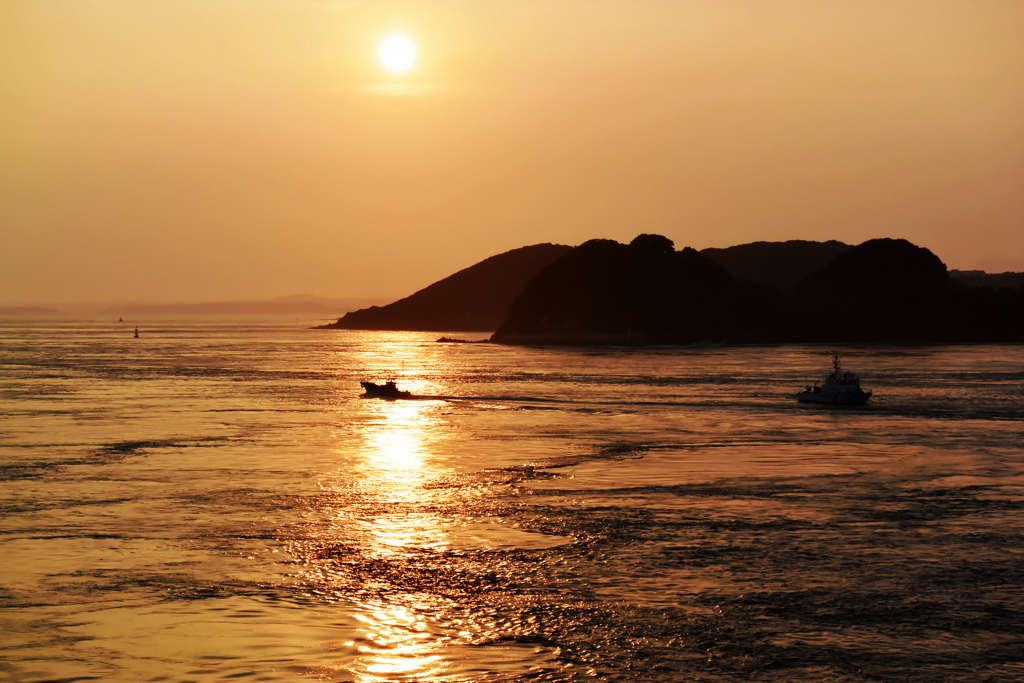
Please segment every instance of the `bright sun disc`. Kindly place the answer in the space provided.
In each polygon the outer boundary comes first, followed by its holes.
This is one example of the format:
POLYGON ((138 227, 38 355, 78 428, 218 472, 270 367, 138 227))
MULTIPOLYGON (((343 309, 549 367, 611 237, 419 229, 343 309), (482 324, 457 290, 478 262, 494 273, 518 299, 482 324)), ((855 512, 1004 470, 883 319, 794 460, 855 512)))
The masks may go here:
POLYGON ((417 56, 417 50, 414 42, 406 34, 394 34, 385 38, 379 45, 378 54, 381 64, 389 71, 393 73, 401 73, 410 69, 415 63, 417 56))

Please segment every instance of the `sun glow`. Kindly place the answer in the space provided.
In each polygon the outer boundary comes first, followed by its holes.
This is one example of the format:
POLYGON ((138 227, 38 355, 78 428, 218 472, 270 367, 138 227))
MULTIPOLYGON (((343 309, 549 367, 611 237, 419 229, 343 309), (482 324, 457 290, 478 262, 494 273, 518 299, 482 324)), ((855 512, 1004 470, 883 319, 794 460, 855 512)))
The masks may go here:
POLYGON ((403 73, 409 70, 415 64, 417 57, 417 49, 415 44, 409 36, 399 33, 387 36, 378 46, 378 56, 383 67, 393 73, 403 73))

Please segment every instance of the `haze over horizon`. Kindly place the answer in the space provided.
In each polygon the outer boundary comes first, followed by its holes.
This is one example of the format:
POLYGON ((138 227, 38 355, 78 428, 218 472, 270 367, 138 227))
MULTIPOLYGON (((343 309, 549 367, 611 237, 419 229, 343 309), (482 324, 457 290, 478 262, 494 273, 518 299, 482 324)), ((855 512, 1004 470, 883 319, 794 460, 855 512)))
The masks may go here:
POLYGON ((598 236, 627 242, 641 232, 664 234, 679 247, 724 247, 755 241, 903 238, 932 251, 952 269, 1024 270, 1024 4, 1015 1, 818 3, 804 0, 628 3, 624 0, 373 2, 318 0, 93 0, 0 0, 0 306, 73 301, 211 301, 268 299, 284 295, 399 298, 490 256, 537 242, 576 244, 598 236), (398 32, 412 39, 415 62, 399 71, 378 60, 381 41, 398 32))

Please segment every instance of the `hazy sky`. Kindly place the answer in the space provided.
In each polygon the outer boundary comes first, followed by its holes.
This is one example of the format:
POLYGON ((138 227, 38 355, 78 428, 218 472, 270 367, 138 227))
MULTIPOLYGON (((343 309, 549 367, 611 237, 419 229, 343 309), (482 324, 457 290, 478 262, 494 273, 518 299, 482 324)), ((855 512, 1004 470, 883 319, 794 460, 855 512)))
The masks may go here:
POLYGON ((491 255, 540 241, 576 244, 596 236, 628 241, 641 231, 665 234, 680 247, 727 246, 756 240, 905 238, 931 249, 953 269, 1024 270, 1024 2, 1019 1, 493 0, 390 2, 311 0, 0 0, 0 305, 77 300, 213 301, 306 293, 330 296, 402 296, 491 255), (378 63, 377 45, 395 30, 416 42, 420 60, 407 74, 393 75, 378 63))

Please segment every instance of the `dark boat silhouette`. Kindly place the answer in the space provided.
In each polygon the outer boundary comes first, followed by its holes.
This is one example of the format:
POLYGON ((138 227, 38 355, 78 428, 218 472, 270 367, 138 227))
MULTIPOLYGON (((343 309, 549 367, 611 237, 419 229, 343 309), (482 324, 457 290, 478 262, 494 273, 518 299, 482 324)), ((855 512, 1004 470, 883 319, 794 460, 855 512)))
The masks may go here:
POLYGON ((399 390, 396 385, 397 384, 393 381, 388 381, 383 384, 377 384, 373 382, 365 381, 360 382, 365 392, 364 396, 371 397, 398 399, 405 399, 413 397, 411 392, 399 390))
POLYGON ((863 390, 860 386, 860 380, 857 375, 841 368, 839 353, 832 352, 833 370, 827 376, 822 384, 816 383, 797 394, 797 400, 801 402, 822 403, 841 405, 864 405, 870 398, 873 392, 863 390))

